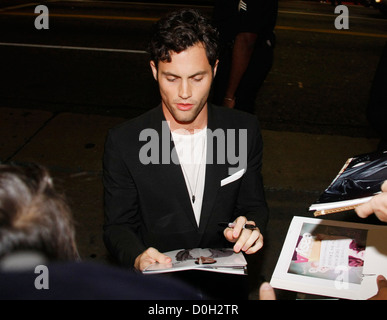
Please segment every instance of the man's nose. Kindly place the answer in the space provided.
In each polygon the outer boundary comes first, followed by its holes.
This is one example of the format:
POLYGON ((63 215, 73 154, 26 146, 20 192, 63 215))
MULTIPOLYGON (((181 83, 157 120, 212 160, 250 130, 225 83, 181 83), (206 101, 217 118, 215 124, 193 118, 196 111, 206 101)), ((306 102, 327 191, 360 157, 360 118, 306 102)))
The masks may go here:
POLYGON ((190 83, 189 85, 188 81, 183 80, 182 82, 181 80, 181 84, 179 88, 179 97, 181 97, 183 99, 189 99, 187 98, 191 97, 192 93, 190 83))

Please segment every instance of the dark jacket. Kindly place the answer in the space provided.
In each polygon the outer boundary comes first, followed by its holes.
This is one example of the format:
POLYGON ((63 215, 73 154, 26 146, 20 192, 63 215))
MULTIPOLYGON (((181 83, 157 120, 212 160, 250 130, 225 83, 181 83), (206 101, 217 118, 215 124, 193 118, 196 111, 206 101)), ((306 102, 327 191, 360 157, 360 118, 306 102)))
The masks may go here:
POLYGON ((163 125, 164 117, 161 106, 154 109, 109 131, 105 147, 103 176, 105 208, 104 241, 110 253, 123 265, 133 266, 135 258, 151 245, 161 252, 198 247, 207 248, 218 248, 232 245, 224 238, 223 229, 218 226, 218 222, 231 221, 242 215, 255 222, 263 232, 268 219, 268 212, 261 175, 262 157, 262 140, 256 117, 239 111, 209 105, 208 110, 207 159, 206 176, 200 225, 197 226, 181 167, 173 162, 170 155, 175 151, 168 126, 163 125), (242 148, 246 149, 246 163, 235 163, 235 157, 238 153, 240 142, 242 148), (157 163, 143 164, 140 155, 144 156, 146 152, 157 163), (241 172, 245 169, 245 173, 240 178, 223 180, 233 174, 232 170, 241 172), (152 150, 148 147, 152 138, 152 150), (212 153, 213 159, 208 158, 212 153))

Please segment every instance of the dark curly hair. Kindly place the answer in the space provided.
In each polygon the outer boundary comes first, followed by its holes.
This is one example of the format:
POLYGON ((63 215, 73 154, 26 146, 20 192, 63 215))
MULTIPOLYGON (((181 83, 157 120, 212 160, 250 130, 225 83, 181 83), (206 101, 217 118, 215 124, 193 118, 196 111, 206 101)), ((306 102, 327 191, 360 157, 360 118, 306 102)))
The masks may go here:
POLYGON ((194 45, 201 43, 204 45, 209 63, 213 69, 217 61, 219 52, 218 43, 218 31, 211 25, 210 20, 194 9, 183 9, 172 13, 156 22, 153 27, 152 34, 148 48, 152 60, 157 67, 159 61, 166 62, 171 62, 170 52, 179 53, 194 45))
POLYGON ((51 261, 59 261, 78 260, 79 256, 75 240, 75 228, 73 223, 71 211, 63 195, 56 192, 51 178, 48 172, 44 167, 34 164, 28 164, 24 166, 10 165, 0 165, 0 258, 17 251, 33 250, 39 252, 51 261))

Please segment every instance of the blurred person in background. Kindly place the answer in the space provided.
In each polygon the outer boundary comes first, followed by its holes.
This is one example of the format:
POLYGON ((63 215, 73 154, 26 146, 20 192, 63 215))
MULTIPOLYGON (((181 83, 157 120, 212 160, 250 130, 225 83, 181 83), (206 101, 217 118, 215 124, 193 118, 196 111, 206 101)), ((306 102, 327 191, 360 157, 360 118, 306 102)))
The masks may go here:
POLYGON ((214 80, 212 96, 212 102, 215 104, 237 109, 255 114, 255 102, 257 95, 273 64, 275 41, 274 29, 278 12, 278 0, 216 0, 213 21, 219 31, 221 48, 217 75, 214 80))

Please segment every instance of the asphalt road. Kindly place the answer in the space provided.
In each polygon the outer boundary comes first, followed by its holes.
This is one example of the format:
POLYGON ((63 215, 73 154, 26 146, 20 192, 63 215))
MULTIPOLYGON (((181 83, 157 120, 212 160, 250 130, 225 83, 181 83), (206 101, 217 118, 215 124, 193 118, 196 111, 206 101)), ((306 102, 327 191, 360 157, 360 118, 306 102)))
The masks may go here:
MULTIPOLYGON (((38 30, 34 27, 36 3, 25 1, 2 0, 0 4, 0 124, 0 161, 39 162, 49 167, 61 189, 65 191, 71 203, 77 225, 78 244, 82 257, 106 262, 108 258, 101 235, 103 217, 101 171, 101 157, 107 128, 154 107, 159 101, 157 89, 148 65, 148 56, 144 51, 149 30, 152 23, 167 12, 182 6, 157 4, 134 4, 129 2, 83 1, 45 1, 49 11, 49 30, 38 30), (25 109, 34 109, 28 114, 25 109)), ((264 173, 266 194, 271 214, 265 246, 252 269, 252 277, 263 275, 269 280, 279 254, 292 215, 310 215, 307 209, 334 176, 347 157, 368 149, 375 139, 351 138, 342 135, 368 137, 374 134, 368 125, 365 116, 369 90, 379 57, 387 38, 387 20, 377 10, 347 3, 349 10, 349 30, 335 30, 334 23, 336 16, 331 5, 314 1, 281 1, 276 31, 277 41, 274 65, 257 99, 257 115, 265 131, 264 173), (310 132, 335 135, 308 135, 301 132, 310 132)), ((200 9, 210 15, 213 7, 200 5, 200 9)), ((341 215, 329 218, 345 219, 341 215)))
MULTIPOLYGON (((149 31, 153 22, 169 11, 182 7, 181 5, 98 1, 47 1, 46 5, 49 10, 49 29, 37 30, 34 25, 36 3, 3 1, 0 8, 0 49, 1 55, 0 66, 2 81, 0 88, 0 98, 4 107, 44 109, 59 112, 65 111, 116 116, 133 117, 155 106, 159 101, 159 96, 148 65, 148 55, 144 52, 149 31)), ((365 114, 369 90, 381 51, 387 39, 387 20, 376 9, 345 3, 349 9, 349 30, 337 30, 334 25, 337 15, 330 4, 311 1, 285 1, 281 0, 276 30, 277 40, 274 66, 257 98, 257 113, 263 128, 270 129, 361 136, 374 136, 373 130, 368 125, 365 114)), ((209 5, 194 6, 211 16, 213 7, 209 5)))

